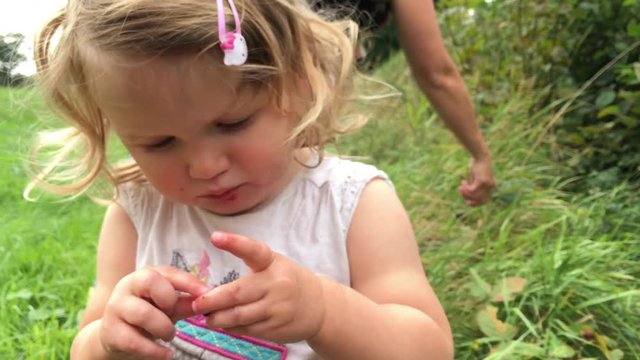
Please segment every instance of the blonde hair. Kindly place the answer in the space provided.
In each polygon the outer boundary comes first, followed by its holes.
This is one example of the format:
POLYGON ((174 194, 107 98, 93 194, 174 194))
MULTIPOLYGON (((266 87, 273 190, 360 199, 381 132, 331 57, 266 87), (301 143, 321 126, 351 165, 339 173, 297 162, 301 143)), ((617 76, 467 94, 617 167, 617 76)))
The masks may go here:
MULTIPOLYGON (((125 181, 144 178, 139 168, 132 160, 125 164, 112 165, 107 162, 108 122, 92 95, 85 69, 88 48, 99 53, 121 55, 157 55, 219 51, 215 0, 69 0, 67 6, 45 25, 36 39, 35 54, 39 82, 46 98, 71 126, 65 129, 42 133, 33 151, 32 171, 33 179, 25 191, 26 198, 36 186, 55 193, 77 195, 85 192, 102 176, 108 181, 112 190, 125 181)), ((295 87, 294 79, 304 79, 311 91, 311 98, 292 134, 296 146, 309 146, 322 154, 324 146, 338 135, 354 131, 363 125, 362 117, 341 116, 346 100, 350 98, 354 73, 354 47, 358 27, 352 21, 324 18, 312 11, 305 0, 234 0, 241 17, 243 34, 249 47, 248 62, 239 68, 247 81, 265 85, 280 105, 287 90, 295 87)))

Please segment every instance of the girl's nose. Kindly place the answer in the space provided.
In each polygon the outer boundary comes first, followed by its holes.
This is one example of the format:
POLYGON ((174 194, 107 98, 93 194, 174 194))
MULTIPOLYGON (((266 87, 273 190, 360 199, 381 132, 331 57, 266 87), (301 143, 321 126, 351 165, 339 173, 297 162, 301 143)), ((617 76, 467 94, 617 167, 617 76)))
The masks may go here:
POLYGON ((188 164, 189 168, 189 175, 195 179, 205 180, 212 179, 224 173, 229 169, 231 164, 227 154, 216 146, 199 146, 194 148, 190 151, 188 164))

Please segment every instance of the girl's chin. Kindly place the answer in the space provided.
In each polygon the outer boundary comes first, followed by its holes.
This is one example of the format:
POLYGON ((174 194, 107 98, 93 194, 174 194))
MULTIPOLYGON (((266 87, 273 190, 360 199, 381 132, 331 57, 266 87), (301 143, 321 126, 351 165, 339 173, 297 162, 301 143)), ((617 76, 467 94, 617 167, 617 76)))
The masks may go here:
POLYGON ((224 216, 228 216, 239 215, 243 213, 249 212, 253 210, 259 206, 261 202, 254 203, 243 201, 239 201, 239 199, 235 199, 232 201, 226 201, 222 202, 214 201, 209 201, 201 202, 196 205, 206 211, 217 215, 224 216))

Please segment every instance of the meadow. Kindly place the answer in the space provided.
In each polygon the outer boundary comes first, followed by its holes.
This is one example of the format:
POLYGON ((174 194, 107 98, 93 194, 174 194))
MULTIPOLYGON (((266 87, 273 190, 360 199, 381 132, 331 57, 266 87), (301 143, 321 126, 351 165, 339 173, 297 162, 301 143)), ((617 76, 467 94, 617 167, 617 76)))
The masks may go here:
MULTIPOLYGON (((444 305, 455 334, 457 359, 640 359, 640 206, 637 187, 623 182, 605 190, 596 187, 577 193, 566 190, 576 181, 564 164, 554 161, 555 145, 546 126, 558 113, 561 102, 542 108, 535 106, 544 94, 524 84, 478 118, 492 153, 498 185, 490 203, 478 208, 465 207, 456 189, 467 173, 469 156, 444 127, 412 83, 403 58, 397 56, 380 70, 380 75, 398 89, 402 95, 389 101, 361 132, 340 139, 334 150, 347 155, 359 155, 389 173, 413 221, 426 273, 444 305)), ((78 325, 78 318, 94 278, 94 251, 104 208, 83 197, 63 203, 49 196, 37 202, 27 202, 21 197, 28 180, 24 167, 34 135, 51 116, 31 90, 0 88, 0 303, 0 359, 65 359, 78 325)))

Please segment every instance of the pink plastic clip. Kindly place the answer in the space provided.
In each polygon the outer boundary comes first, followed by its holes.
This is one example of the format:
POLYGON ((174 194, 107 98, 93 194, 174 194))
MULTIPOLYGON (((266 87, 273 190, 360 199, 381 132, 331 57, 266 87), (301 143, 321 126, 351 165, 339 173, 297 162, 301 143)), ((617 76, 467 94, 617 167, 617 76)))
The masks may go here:
POLYGON ((233 0, 227 0, 229 4, 233 14, 235 22, 235 30, 232 32, 227 32, 226 27, 226 22, 224 14, 223 0, 217 0, 218 27, 220 46, 224 53, 224 64, 228 66, 237 65, 242 65, 246 62, 248 55, 248 51, 245 39, 244 38, 241 33, 241 26, 239 16, 233 0))

